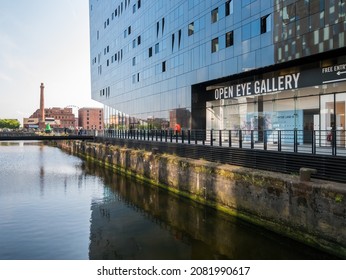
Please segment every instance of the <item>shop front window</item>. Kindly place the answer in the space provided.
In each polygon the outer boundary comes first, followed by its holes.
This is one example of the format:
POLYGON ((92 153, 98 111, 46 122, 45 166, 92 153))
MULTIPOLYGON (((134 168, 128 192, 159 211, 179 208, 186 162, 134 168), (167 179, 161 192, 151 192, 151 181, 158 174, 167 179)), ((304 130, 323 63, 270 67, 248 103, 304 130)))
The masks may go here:
POLYGON ((345 113, 346 93, 339 93, 335 94, 321 95, 321 133, 320 131, 321 144, 326 146, 331 145, 330 141, 327 136, 332 130, 336 130, 335 134, 336 138, 336 142, 337 146, 345 147, 345 113))
POLYGON ((336 94, 336 99, 335 97, 336 102, 335 107, 335 125, 337 141, 336 144, 340 147, 345 147, 345 142, 346 144, 345 137, 345 111, 346 93, 339 93, 341 94, 336 94))
POLYGON ((334 94, 330 94, 326 95, 322 95, 321 98, 321 103, 320 116, 321 114, 320 123, 320 128, 322 131, 325 130, 331 130, 332 126, 334 122, 334 94))
POLYGON ((345 107, 346 97, 346 93, 339 93, 341 94, 336 94, 335 115, 335 128, 338 130, 344 130, 345 128, 345 107))

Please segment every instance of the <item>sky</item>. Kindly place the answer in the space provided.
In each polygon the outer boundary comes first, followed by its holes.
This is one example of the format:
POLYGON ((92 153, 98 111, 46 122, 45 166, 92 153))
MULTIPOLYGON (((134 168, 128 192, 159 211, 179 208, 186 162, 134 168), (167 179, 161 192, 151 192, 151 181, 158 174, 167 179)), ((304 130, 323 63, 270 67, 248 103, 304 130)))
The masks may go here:
POLYGON ((28 117, 39 108, 40 84, 45 83, 45 108, 74 106, 79 107, 102 107, 102 104, 91 99, 90 75, 89 32, 89 21, 88 0, 0 0, 0 119, 10 118, 17 119, 22 123, 24 117, 28 117))

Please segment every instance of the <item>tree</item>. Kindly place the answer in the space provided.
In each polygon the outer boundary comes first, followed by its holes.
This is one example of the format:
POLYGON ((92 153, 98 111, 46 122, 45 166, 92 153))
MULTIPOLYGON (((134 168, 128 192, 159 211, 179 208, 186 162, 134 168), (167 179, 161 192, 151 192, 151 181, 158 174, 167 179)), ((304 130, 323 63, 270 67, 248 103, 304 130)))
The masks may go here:
POLYGON ((0 128, 17 129, 20 127, 20 122, 18 120, 14 119, 0 119, 0 128))

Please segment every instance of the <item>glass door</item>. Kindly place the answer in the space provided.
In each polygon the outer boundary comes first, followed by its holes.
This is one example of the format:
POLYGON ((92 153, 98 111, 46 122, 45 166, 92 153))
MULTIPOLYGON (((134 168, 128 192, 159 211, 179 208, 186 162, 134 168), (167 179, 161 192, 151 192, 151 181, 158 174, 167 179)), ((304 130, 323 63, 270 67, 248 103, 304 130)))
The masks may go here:
POLYGON ((335 118, 334 109, 335 108, 334 99, 335 95, 334 94, 331 94, 327 95, 323 95, 321 96, 320 107, 320 142, 322 146, 330 146, 331 144, 328 138, 328 134, 331 130, 335 122, 335 118))
POLYGON ((337 146, 340 146, 345 147, 345 109, 346 97, 346 93, 340 93, 335 95, 335 120, 336 138, 336 142, 337 146))

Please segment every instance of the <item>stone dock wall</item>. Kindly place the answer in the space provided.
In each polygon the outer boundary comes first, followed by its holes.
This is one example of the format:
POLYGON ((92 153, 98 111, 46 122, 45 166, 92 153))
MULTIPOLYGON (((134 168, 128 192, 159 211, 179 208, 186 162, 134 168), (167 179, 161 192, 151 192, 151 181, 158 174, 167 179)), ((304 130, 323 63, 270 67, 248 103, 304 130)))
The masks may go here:
POLYGON ((61 141, 57 144, 62 149, 90 160, 96 161, 103 165, 150 183, 209 206, 280 234, 333 254, 342 258, 346 258, 346 184, 332 182, 313 179, 309 182, 301 182, 298 175, 289 175, 240 167, 178 157, 174 155, 161 154, 156 151, 151 152, 97 143, 77 141, 61 141))

